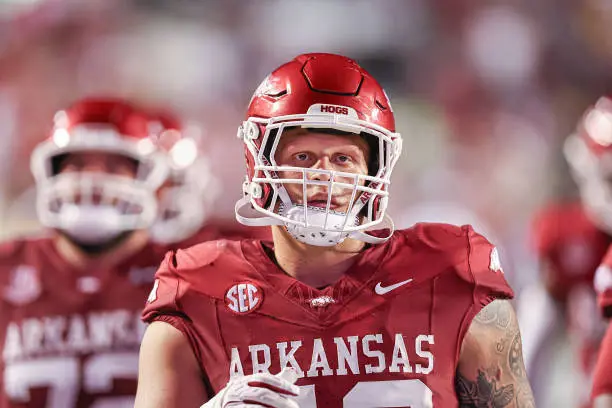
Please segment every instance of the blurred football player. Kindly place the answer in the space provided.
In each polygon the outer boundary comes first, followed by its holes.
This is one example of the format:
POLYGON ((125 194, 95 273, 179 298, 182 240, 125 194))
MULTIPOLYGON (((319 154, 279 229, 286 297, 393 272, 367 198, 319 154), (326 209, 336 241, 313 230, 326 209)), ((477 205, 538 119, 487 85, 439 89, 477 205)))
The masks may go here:
POLYGON ((153 128, 159 133, 157 144, 168 154, 169 175, 158 194, 159 198, 158 217, 150 230, 151 238, 156 242, 175 248, 185 248, 203 242, 216 239, 257 238, 271 240, 269 228, 261 227, 255 228, 245 227, 234 220, 224 220, 211 217, 216 197, 222 192, 219 180, 213 173, 205 149, 200 130, 193 125, 188 127, 182 126, 178 118, 167 112, 150 113, 153 128))
POLYGON ((594 281, 594 287, 597 294, 597 303, 602 317, 608 321, 612 316, 612 246, 610 246, 604 258, 596 271, 594 281))
POLYGON ((149 243, 148 231, 158 215, 156 193, 168 175, 166 155, 157 149, 150 135, 149 117, 122 100, 100 98, 83 99, 56 115, 50 138, 37 146, 31 157, 31 167, 37 187, 37 210, 40 221, 48 230, 45 237, 21 239, 3 244, 0 248, 0 338, 2 342, 2 388, 0 406, 53 408, 132 407, 136 388, 138 350, 144 326, 139 319, 144 301, 152 286, 156 266, 163 258, 164 248, 149 243))
POLYGON ((593 381, 593 386, 591 395, 593 399, 593 408, 612 408, 612 325, 609 325, 604 338, 603 338, 601 347, 594 372, 593 381))
POLYGON ((521 340, 516 317, 508 299, 514 296, 504 277, 496 248, 469 226, 458 227, 445 224, 423 224, 393 233, 393 225, 386 213, 391 172, 401 153, 401 136, 395 132, 394 113, 382 87, 352 59, 332 54, 304 54, 285 64, 268 76, 255 92, 238 135, 245 145, 247 172, 243 198, 236 205, 236 218, 245 225, 272 225, 273 245, 258 241, 215 241, 170 253, 159 269, 143 317, 149 323, 141 348, 137 407, 245 407, 367 407, 534 406, 522 361, 521 340))
MULTIPOLYGON (((612 326, 608 325, 608 329, 602 343, 597 360, 593 376, 593 384, 591 396, 593 400, 593 408, 612 408, 612 326)), ((597 269, 595 276, 594 285, 598 298, 598 304, 603 318, 609 320, 612 316, 612 245, 608 250, 602 263, 597 269)))
POLYGON ((601 98, 596 104, 588 109, 578 124, 577 131, 566 140, 564 153, 580 194, 580 200, 554 204, 540 212, 535 219, 533 232, 535 247, 541 267, 541 289, 533 287, 528 290, 529 295, 524 297, 518 312, 522 322, 534 322, 529 327, 523 326, 526 349, 534 351, 525 354, 528 370, 535 378, 548 378, 552 358, 538 358, 538 354, 545 354, 552 327, 561 323, 569 335, 573 348, 576 352, 577 379, 576 388, 580 405, 588 406, 588 392, 600 342, 605 330, 604 324, 598 312, 593 284, 594 274, 608 247, 612 242, 612 193, 610 181, 612 176, 612 102, 607 98, 601 98), (530 319, 522 319, 521 308, 530 319))

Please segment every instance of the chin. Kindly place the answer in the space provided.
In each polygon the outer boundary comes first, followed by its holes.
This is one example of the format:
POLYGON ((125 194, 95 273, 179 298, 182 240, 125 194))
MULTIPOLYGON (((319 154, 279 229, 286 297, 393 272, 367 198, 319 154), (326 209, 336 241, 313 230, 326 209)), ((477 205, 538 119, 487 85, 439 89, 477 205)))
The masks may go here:
POLYGON ((63 231, 59 231, 59 233, 70 241, 74 245, 80 249, 81 251, 90 256, 96 256, 110 251, 120 246, 138 231, 124 231, 109 239, 98 243, 88 243, 80 241, 79 239, 70 235, 63 231))

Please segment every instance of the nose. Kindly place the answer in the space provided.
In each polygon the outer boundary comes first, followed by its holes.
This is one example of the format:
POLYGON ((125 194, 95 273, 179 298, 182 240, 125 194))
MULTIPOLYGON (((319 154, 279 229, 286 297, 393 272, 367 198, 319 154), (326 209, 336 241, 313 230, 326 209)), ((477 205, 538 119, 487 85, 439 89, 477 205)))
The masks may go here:
POLYGON ((93 173, 103 173, 106 171, 105 170, 104 166, 94 165, 87 165, 82 167, 82 172, 93 173))
POLYGON ((325 156, 318 159, 316 163, 312 166, 310 170, 311 170, 309 178, 310 180, 325 181, 330 181, 330 174, 327 172, 332 170, 332 167, 328 157, 325 156), (320 172, 316 170, 323 170, 320 172))
POLYGON ((86 162, 83 165, 81 169, 82 172, 95 173, 104 173, 109 171, 106 164, 104 161, 97 158, 88 158, 86 162))

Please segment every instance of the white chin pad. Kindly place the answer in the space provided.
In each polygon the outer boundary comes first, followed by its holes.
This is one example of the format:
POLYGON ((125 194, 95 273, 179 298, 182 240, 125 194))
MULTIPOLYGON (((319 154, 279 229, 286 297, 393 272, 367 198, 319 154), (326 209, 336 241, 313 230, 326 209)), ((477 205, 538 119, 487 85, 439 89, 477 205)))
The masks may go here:
POLYGON ((63 206, 58 215, 60 220, 61 230, 74 239, 84 244, 101 244, 109 241, 116 237, 126 229, 120 212, 115 208, 111 206, 95 206, 68 204, 63 206))
POLYGON ((288 222, 284 224, 288 232, 297 240, 308 245, 319 246, 333 246, 342 242, 349 236, 349 232, 344 231, 344 228, 357 226, 357 217, 353 217, 346 221, 347 214, 330 210, 329 212, 324 208, 307 206, 305 214, 303 205, 293 205, 290 207, 281 206, 279 213, 297 223, 288 222), (307 223, 308 227, 296 224, 303 223, 307 223))

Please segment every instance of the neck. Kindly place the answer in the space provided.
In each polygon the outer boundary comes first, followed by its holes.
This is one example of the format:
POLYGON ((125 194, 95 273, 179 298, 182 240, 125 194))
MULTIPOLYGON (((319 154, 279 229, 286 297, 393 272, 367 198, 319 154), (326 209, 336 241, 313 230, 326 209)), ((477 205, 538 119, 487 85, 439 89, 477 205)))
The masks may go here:
POLYGON ((366 243, 348 238, 340 244, 330 247, 322 247, 303 244, 295 239, 281 226, 273 226, 272 231, 274 246, 274 253, 278 264, 284 272, 298 280, 312 287, 319 288, 333 284, 342 277, 354 262, 357 255, 362 251, 366 243))
POLYGON ((148 241, 148 233, 144 230, 132 232, 127 238, 116 245, 103 252, 92 254, 86 252, 67 237, 58 233, 55 243, 56 248, 61 257, 69 264, 77 269, 83 270, 98 269, 109 269, 119 264, 143 248, 148 241))

